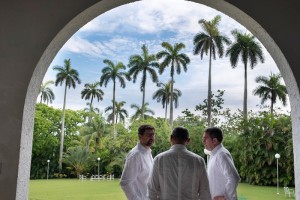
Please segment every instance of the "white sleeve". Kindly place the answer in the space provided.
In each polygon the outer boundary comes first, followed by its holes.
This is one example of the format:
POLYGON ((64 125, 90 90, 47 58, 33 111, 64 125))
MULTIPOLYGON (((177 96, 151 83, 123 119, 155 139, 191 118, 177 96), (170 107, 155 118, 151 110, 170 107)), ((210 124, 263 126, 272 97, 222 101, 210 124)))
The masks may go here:
POLYGON ((237 191, 236 193, 237 186, 240 180, 239 174, 238 173, 234 165, 232 158, 230 154, 224 153, 221 157, 221 163, 220 167, 222 170, 225 177, 227 181, 225 187, 225 193, 226 199, 234 200, 237 199, 237 191))
POLYGON ((153 167, 150 173, 150 175, 148 181, 148 188, 147 197, 151 200, 155 200, 160 199, 159 195, 160 195, 159 175, 158 159, 154 159, 154 162, 153 167))
POLYGON ((123 170, 120 182, 121 187, 125 194, 128 200, 137 200, 141 198, 137 196, 137 192, 135 191, 137 186, 136 183, 138 172, 139 165, 138 158, 137 156, 133 156, 128 158, 127 158, 125 163, 124 170, 123 170))
POLYGON ((199 196, 201 200, 211 200, 212 198, 210 192, 208 177, 206 170, 205 163, 203 159, 200 159, 200 169, 198 169, 202 171, 200 172, 201 176, 201 179, 198 181, 200 181, 198 190, 199 196))

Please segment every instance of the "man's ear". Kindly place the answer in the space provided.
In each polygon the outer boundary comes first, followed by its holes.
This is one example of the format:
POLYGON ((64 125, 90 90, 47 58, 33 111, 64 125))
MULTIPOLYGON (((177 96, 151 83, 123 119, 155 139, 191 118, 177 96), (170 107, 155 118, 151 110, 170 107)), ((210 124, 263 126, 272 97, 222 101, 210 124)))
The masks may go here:
POLYGON ((185 143, 185 145, 188 145, 190 142, 190 138, 188 138, 185 143))
POLYGON ((173 135, 170 135, 170 141, 171 145, 175 144, 173 142, 173 135))
POLYGON ((213 138, 213 140, 212 140, 214 144, 219 144, 219 140, 218 142, 217 138, 213 138))

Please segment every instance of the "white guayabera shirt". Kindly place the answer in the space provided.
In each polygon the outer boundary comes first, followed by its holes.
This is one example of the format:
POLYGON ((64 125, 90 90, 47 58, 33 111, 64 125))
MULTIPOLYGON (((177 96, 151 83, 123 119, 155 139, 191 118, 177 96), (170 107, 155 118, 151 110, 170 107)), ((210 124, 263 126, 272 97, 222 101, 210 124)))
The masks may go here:
POLYGON ((226 148, 224 148, 222 144, 220 144, 214 148, 210 153, 210 156, 207 169, 209 181, 210 189, 212 197, 219 196, 225 196, 226 200, 237 200, 237 194, 236 190, 238 183, 240 179, 239 175, 234 165, 234 163, 230 153, 229 152, 226 148))
POLYGON ((152 168, 153 162, 153 158, 151 153, 151 149, 144 148, 139 142, 128 154, 126 158, 125 166, 121 177, 120 184, 128 200, 144 200, 148 198, 146 198, 147 192, 147 183, 150 172, 152 168))
POLYGON ((167 151, 160 154, 155 157, 153 166, 153 170, 150 175, 148 185, 148 196, 150 200, 158 199, 163 200, 211 200, 208 179, 204 159, 188 150, 184 145, 175 144, 167 151))

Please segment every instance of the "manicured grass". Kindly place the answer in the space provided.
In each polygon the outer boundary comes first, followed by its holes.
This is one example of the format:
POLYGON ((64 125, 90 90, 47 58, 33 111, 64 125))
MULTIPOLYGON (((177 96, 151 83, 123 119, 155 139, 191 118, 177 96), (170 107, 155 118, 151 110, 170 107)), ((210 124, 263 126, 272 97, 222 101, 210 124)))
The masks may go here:
MULTIPOLYGON (((73 179, 51 179, 47 180, 30 180, 29 196, 29 200, 127 200, 119 185, 119 181, 117 178, 113 181, 106 181, 102 180, 98 181, 93 181, 87 180, 81 181, 73 179)), ((286 200, 289 198, 285 198, 283 189, 281 186, 279 191, 280 195, 277 195, 277 187, 269 187, 255 186, 243 183, 238 185, 238 193, 239 197, 245 197, 249 200, 286 200)))
POLYGON ((279 194, 277 194, 277 187, 257 186, 251 185, 244 183, 240 183, 238 187, 238 196, 241 197, 246 197, 247 199, 248 200, 282 200, 295 199, 294 197, 292 198, 285 197, 283 187, 280 187, 279 190, 279 194))
POLYGON ((98 181, 92 181, 88 180, 80 181, 77 179, 51 179, 47 180, 30 180, 29 196, 29 200, 126 200, 125 196, 119 185, 119 180, 109 181, 102 180, 98 181))

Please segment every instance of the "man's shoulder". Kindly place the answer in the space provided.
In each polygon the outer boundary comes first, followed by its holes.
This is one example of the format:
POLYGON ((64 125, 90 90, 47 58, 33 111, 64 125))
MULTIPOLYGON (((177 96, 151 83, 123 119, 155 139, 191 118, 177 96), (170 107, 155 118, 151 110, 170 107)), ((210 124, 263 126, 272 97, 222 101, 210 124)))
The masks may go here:
POLYGON ((217 153, 222 156, 223 155, 230 155, 230 153, 223 145, 218 151, 217 153))
POLYGON ((166 151, 160 153, 156 155, 154 159, 156 159, 156 160, 170 155, 171 153, 171 151, 170 150, 166 150, 166 151))
POLYGON ((167 150, 158 154, 157 155, 156 157, 162 157, 168 155, 170 152, 170 150, 167 150))
POLYGON ((232 157, 229 151, 224 147, 223 147, 219 149, 214 156, 215 157, 217 161, 222 161, 227 158, 232 159, 232 157))
POLYGON ((187 151, 190 155, 198 158, 203 158, 201 156, 191 151, 187 150, 187 151))
POLYGON ((142 154, 141 153, 138 148, 137 146, 136 146, 132 148, 127 155, 127 159, 134 158, 134 157, 138 157, 142 154))
POLYGON ((202 157, 199 155, 193 152, 188 150, 187 153, 190 157, 192 157, 201 161, 204 161, 203 157, 202 157))
MULTIPOLYGON (((168 150, 158 154, 155 158, 158 159, 164 157, 166 157, 171 156, 175 154, 177 155, 178 152, 176 152, 171 149, 168 150)), ((198 155, 191 151, 187 150, 183 150, 180 152, 185 152, 182 154, 185 154, 187 156, 196 158, 202 160, 200 159, 204 159, 202 157, 198 155)))

